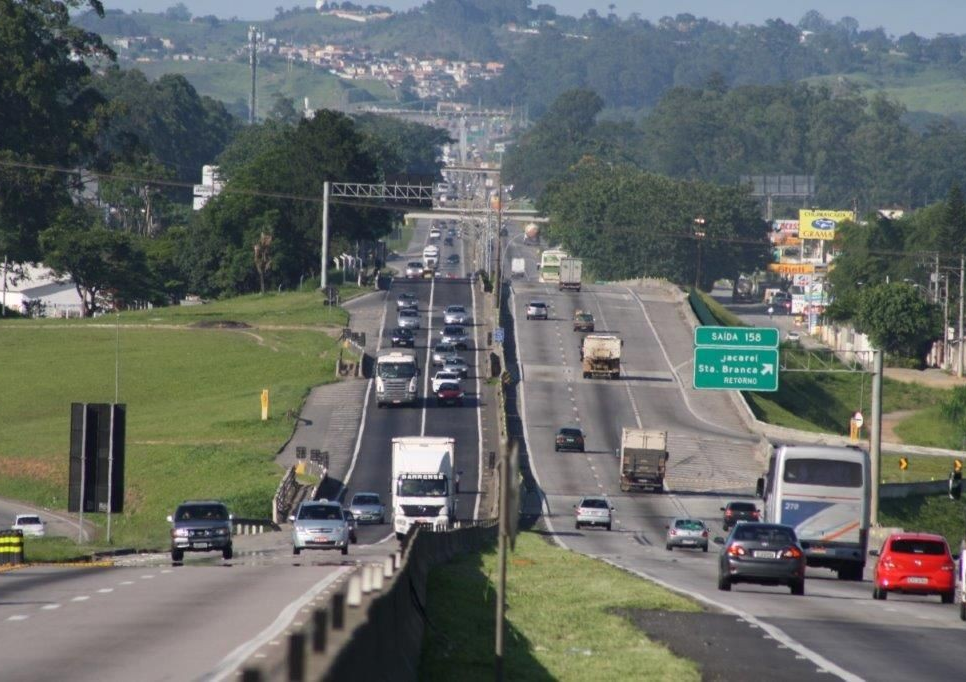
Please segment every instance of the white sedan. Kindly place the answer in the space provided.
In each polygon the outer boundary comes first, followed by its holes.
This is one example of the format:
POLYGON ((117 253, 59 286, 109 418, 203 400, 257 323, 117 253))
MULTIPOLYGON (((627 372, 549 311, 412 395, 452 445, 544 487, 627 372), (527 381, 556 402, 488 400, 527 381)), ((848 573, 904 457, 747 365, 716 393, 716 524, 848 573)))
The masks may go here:
POLYGON ((444 311, 444 324, 449 325, 468 325, 472 318, 463 305, 449 305, 444 311))
POLYGON ((46 524, 37 514, 22 514, 16 516, 14 524, 12 526, 12 530, 21 530, 23 536, 44 537, 46 533, 45 528, 46 524))
POLYGON ((439 386, 444 383, 453 383, 460 384, 461 380, 461 376, 459 372, 441 370, 436 373, 432 379, 432 390, 434 394, 439 390, 439 386))

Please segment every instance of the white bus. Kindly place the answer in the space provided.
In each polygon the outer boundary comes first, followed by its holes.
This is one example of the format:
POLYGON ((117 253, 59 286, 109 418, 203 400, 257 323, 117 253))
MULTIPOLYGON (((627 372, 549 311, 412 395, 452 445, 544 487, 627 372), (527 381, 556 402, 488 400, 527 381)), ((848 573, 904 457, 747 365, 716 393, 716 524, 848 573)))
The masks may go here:
POLYGON ((869 519, 870 495, 869 454, 858 447, 840 447, 801 445, 781 445, 773 451, 765 477, 758 480, 757 493, 764 501, 764 522, 792 525, 805 551, 808 565, 835 569, 840 579, 861 581, 865 562, 869 519))
POLYGON ((561 259, 569 257, 568 253, 561 249, 546 249, 541 254, 539 268, 539 281, 542 283, 558 283, 560 275, 560 263, 561 259))

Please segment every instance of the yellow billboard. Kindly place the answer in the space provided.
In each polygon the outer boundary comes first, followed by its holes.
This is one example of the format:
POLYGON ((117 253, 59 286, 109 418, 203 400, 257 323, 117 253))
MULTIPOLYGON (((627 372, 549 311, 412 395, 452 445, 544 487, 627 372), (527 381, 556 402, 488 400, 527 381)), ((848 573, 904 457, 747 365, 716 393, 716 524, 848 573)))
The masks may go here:
POLYGON ((815 272, 815 265, 810 263, 770 263, 766 265, 768 272, 773 272, 785 275, 791 275, 810 274, 815 272))
POLYGON ((800 209, 799 214, 799 239, 833 240, 838 224, 844 221, 855 221, 855 215, 853 211, 831 210, 820 210, 800 209))

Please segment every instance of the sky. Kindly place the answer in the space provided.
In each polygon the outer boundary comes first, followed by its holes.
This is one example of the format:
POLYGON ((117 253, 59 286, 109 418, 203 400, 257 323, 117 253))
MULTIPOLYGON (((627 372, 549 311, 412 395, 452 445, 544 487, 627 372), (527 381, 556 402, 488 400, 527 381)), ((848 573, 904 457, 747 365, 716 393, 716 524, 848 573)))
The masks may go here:
MULTIPOLYGON (((961 0, 919 0, 915 2, 900 2, 876 0, 717 0, 604 0, 595 3, 591 0, 532 0, 531 7, 544 2, 555 7, 560 14, 579 16, 592 7, 601 15, 608 14, 608 5, 614 4, 616 13, 623 18, 635 11, 643 18, 655 21, 661 17, 685 12, 727 23, 759 24, 769 18, 779 18, 794 24, 810 9, 815 9, 833 21, 845 16, 851 16, 858 20, 862 28, 874 28, 881 26, 889 33, 897 36, 913 31, 922 36, 931 37, 939 33, 966 34, 966 3, 961 0)), ((274 15, 274 7, 314 6, 314 0, 182 0, 195 16, 211 14, 224 18, 235 16, 249 20, 268 19, 274 15)), ((106 8, 133 11, 159 12, 175 4, 179 0, 103 0, 106 8)), ((354 0, 355 4, 381 4, 400 10, 424 4, 418 0, 354 0)))

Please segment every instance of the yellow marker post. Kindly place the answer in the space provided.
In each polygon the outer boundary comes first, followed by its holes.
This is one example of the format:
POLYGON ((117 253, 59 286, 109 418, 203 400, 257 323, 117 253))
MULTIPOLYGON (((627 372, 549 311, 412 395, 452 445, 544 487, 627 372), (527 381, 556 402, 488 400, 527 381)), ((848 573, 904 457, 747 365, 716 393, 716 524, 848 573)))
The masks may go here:
POLYGON ((268 420, 269 402, 269 389, 263 389, 261 393, 261 419, 264 421, 268 420))
POLYGON ((908 468, 908 459, 905 457, 901 457, 899 460, 899 467, 901 471, 906 471, 908 468))

